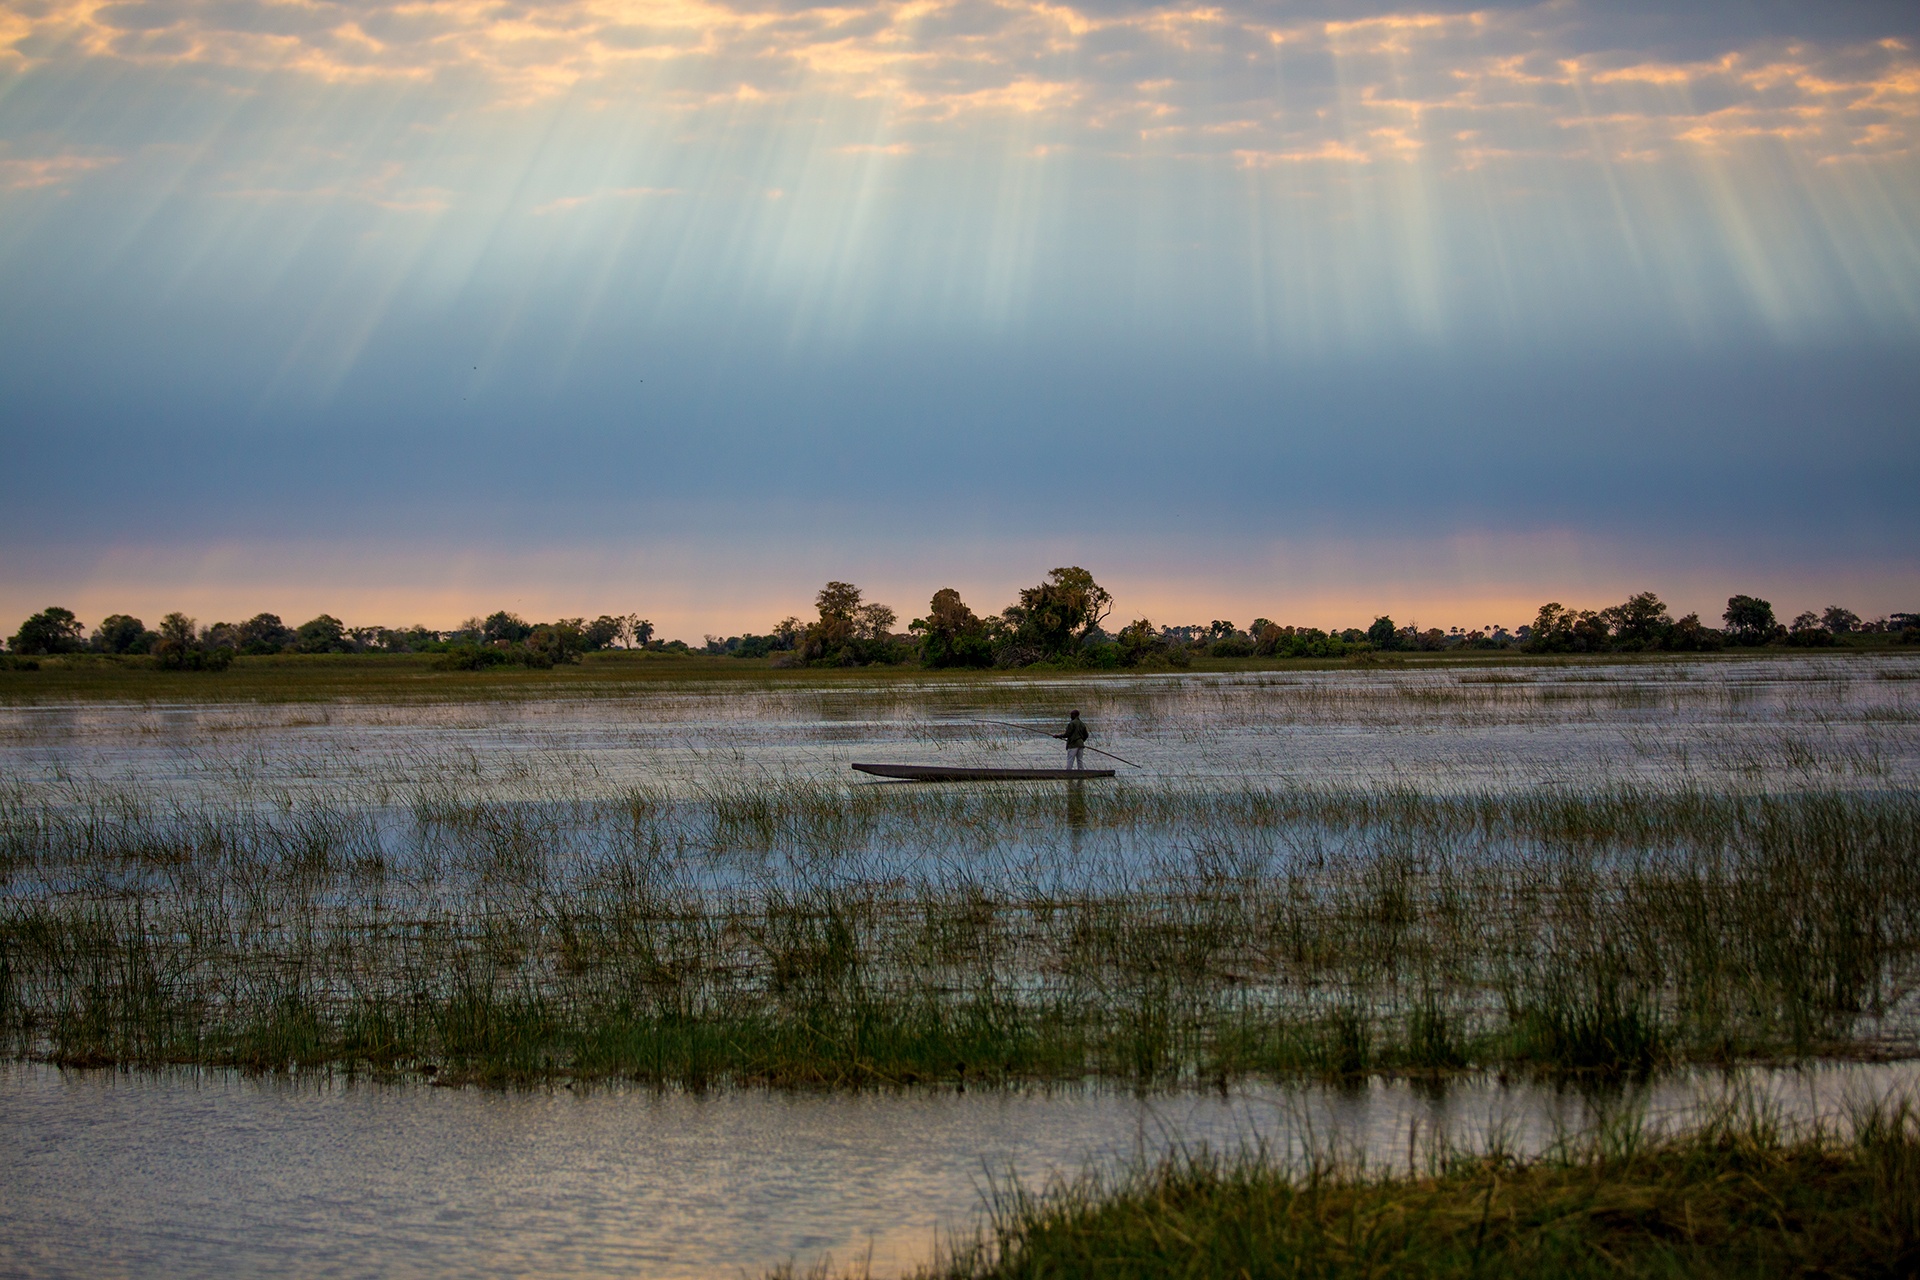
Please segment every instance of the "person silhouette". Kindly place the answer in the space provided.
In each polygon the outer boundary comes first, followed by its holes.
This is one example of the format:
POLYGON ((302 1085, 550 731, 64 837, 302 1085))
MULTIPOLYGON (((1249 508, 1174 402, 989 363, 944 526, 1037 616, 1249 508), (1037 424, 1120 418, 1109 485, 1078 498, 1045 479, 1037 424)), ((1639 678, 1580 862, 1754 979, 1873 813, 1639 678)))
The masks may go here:
POLYGON ((1052 735, 1065 741, 1068 754, 1068 768, 1077 771, 1084 769, 1084 751, 1090 732, 1085 722, 1081 719, 1079 710, 1075 709, 1070 712, 1069 722, 1064 733, 1052 735))

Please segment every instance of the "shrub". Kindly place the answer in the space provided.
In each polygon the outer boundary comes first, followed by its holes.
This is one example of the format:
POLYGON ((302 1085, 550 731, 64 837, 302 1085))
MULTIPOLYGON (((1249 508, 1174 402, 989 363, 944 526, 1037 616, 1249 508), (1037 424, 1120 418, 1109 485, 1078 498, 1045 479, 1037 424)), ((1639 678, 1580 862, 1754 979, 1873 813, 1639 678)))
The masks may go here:
POLYGON ((513 660, 509 653, 502 649, 467 643, 450 646, 433 664, 438 670, 477 670, 498 665, 505 665, 513 660))

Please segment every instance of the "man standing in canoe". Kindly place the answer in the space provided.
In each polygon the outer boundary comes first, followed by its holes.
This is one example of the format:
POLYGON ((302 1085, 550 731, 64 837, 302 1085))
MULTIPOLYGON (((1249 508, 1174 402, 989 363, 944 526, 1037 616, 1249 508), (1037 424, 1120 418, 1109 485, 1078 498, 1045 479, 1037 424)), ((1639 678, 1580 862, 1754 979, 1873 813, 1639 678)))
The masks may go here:
POLYGON ((1081 720, 1079 710, 1071 710, 1068 725, 1065 732, 1054 736, 1065 740, 1067 748, 1069 768, 1078 772, 1084 768, 1084 749, 1090 734, 1085 722, 1081 720))

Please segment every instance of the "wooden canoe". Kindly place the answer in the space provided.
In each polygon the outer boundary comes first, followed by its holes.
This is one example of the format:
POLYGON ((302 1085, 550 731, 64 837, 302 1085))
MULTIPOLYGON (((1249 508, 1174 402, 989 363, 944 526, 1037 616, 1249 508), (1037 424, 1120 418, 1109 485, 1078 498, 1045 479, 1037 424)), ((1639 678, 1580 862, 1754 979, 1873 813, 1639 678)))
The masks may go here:
POLYGON ((880 777, 909 780, 932 781, 1077 780, 1114 777, 1116 772, 1111 769, 1087 769, 1011 768, 854 763, 851 769, 880 777))

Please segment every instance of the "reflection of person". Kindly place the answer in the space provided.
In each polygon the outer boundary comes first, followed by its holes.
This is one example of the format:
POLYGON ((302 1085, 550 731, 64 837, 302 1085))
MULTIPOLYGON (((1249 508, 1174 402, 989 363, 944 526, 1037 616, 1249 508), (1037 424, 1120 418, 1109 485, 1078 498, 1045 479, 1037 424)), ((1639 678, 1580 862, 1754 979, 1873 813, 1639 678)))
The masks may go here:
POLYGON ((1062 739, 1066 742, 1068 755, 1068 768, 1075 770, 1084 769, 1084 748, 1090 734, 1086 724, 1080 717, 1080 713, 1077 709, 1070 712, 1069 723, 1065 732, 1054 736, 1062 739))

